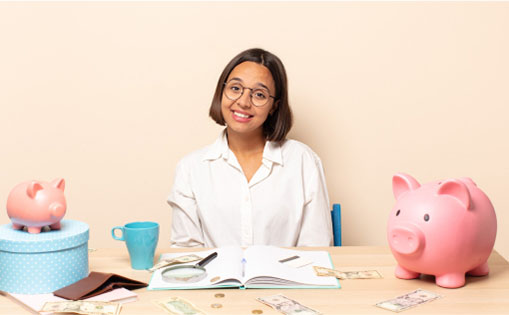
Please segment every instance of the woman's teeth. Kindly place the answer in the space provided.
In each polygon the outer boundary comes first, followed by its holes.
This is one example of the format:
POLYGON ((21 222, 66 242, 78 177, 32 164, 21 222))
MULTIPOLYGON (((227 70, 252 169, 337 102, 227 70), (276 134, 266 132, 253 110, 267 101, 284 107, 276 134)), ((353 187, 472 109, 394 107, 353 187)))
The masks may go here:
POLYGON ((251 115, 247 115, 240 113, 234 111, 234 115, 235 115, 242 118, 249 118, 250 116, 251 115))

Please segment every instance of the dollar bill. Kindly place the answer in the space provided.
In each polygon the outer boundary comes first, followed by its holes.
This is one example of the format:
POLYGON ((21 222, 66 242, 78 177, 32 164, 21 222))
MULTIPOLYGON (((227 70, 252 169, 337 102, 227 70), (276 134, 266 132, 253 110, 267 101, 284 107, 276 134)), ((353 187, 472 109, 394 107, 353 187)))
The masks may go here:
POLYGON ((165 259, 161 260, 152 267, 148 269, 151 273, 152 272, 163 267, 164 267, 176 264, 193 262, 194 261, 201 260, 202 258, 196 255, 192 254, 188 255, 186 255, 168 259, 165 259))
POLYGON ((270 296, 257 298, 257 300, 265 304, 270 306, 276 310, 284 314, 291 315, 316 315, 321 313, 317 311, 303 305, 296 301, 286 297, 280 294, 270 296))
POLYGON ((389 310, 396 312, 400 312, 424 303, 432 301, 437 299, 442 296, 429 291, 418 289, 417 290, 395 298, 377 303, 376 306, 389 310))
POLYGON ((178 297, 171 297, 161 300, 155 301, 155 303, 166 311, 170 314, 179 315, 200 315, 198 314, 204 315, 205 313, 199 309, 194 305, 190 302, 182 298, 178 297))
POLYGON ((317 266, 313 266, 315 273, 319 276, 333 276, 339 279, 377 279, 382 278, 381 274, 375 270, 353 271, 342 271, 321 267, 317 266))
POLYGON ((314 269, 317 276, 332 276, 336 277, 336 276, 339 272, 339 271, 323 267, 317 266, 313 266, 314 269))
POLYGON ((56 302, 46 302, 40 311, 43 312, 54 312, 75 313, 79 314, 100 315, 117 315, 120 311, 121 307, 120 303, 113 302, 91 301, 60 301, 56 302))

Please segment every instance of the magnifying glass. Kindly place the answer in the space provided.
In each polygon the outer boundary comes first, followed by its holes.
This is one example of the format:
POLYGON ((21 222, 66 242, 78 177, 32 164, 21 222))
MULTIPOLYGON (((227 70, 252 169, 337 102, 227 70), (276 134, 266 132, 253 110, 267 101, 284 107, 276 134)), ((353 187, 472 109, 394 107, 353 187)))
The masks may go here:
POLYGON ((214 259, 218 256, 217 252, 214 252, 203 259, 195 265, 186 265, 174 266, 166 268, 162 271, 162 279, 167 282, 176 283, 192 283, 197 282, 205 278, 207 274, 204 266, 214 259))

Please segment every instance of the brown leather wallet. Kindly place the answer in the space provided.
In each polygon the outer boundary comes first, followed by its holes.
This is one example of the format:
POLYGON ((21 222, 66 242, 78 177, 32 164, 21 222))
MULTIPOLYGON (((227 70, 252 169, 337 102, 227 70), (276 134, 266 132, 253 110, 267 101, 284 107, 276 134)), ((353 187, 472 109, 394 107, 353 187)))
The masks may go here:
POLYGON ((149 284, 124 277, 120 275, 109 273, 94 272, 92 271, 89 276, 70 285, 62 288, 52 293, 56 296, 71 300, 79 300, 89 298, 112 290, 118 288, 123 287, 127 289, 134 289, 146 287, 149 284))

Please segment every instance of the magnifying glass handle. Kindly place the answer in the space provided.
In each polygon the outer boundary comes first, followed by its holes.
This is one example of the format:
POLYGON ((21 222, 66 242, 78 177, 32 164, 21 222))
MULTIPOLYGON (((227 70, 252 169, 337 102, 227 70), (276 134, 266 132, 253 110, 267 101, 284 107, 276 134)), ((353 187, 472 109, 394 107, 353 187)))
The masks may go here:
POLYGON ((203 259, 199 262, 198 261, 197 266, 203 267, 218 256, 218 253, 216 252, 213 253, 203 259))

